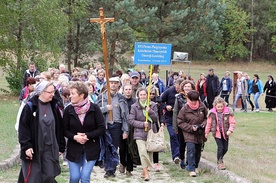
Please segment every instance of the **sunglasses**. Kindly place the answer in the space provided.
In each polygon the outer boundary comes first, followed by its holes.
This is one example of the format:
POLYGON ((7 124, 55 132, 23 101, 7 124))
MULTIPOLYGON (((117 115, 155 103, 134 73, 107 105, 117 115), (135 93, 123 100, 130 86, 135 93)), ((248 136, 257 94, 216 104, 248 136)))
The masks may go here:
POLYGON ((155 95, 155 93, 150 93, 150 95, 155 95))

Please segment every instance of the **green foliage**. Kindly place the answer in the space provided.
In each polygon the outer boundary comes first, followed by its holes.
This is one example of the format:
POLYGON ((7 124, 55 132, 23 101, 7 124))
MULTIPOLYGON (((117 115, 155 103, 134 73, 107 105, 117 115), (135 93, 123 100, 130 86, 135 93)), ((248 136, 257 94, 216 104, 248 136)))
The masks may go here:
POLYGON ((1 53, 0 58, 0 64, 4 69, 9 88, 11 93, 16 94, 20 93, 22 76, 28 64, 29 60, 33 57, 38 59, 33 61, 35 62, 37 67, 46 70, 49 65, 48 64, 56 54, 60 53, 61 50, 59 46, 61 40, 66 30, 66 16, 62 13, 59 0, 54 0, 50 1, 40 0, 34 2, 30 0, 22 1, 18 1, 6 0, 5 3, 0 3, 1 14, 0 23, 1 27, 0 36, 1 53))
MULTIPOLYGON (((260 1, 244 0, 236 0, 237 2, 238 7, 242 8, 248 15, 249 13, 249 22, 248 26, 251 27, 252 25, 254 30, 253 35, 253 58, 258 59, 258 58, 269 59, 274 59, 276 55, 272 53, 271 48, 271 38, 275 33, 276 32, 271 30, 268 26, 268 24, 275 21, 275 19, 271 19, 270 16, 270 12, 273 8, 273 1, 275 5, 274 0, 264 0, 260 1), (253 17, 253 21, 252 23, 252 19, 253 17)), ((251 47, 251 42, 250 44, 246 44, 246 48, 247 47, 249 51, 251 47)), ((251 35, 248 35, 248 39, 250 40, 251 35)))
POLYGON ((269 29, 273 32, 273 34, 271 38, 272 50, 274 52, 276 52, 276 1, 273 1, 270 9, 269 12, 270 13, 268 25, 269 29))
POLYGON ((220 28, 223 32, 223 37, 221 45, 218 45, 216 49, 216 56, 218 60, 233 59, 231 60, 238 58, 245 58, 247 57, 249 52, 245 45, 245 44, 250 41, 248 39, 248 35, 250 35, 250 30, 248 26, 248 17, 247 13, 242 10, 236 5, 235 1, 227 1, 227 7, 225 13, 225 17, 224 22, 221 24, 221 28, 220 28))

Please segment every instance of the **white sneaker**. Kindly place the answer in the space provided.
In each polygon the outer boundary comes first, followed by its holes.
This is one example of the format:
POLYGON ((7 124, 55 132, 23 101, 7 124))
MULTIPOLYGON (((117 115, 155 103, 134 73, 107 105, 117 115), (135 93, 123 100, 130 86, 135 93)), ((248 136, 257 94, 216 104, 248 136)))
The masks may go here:
POLYGON ((256 109, 256 112, 260 112, 260 109, 256 109))
POLYGON ((67 161, 63 161, 63 165, 62 163, 63 166, 68 166, 68 162, 67 161))

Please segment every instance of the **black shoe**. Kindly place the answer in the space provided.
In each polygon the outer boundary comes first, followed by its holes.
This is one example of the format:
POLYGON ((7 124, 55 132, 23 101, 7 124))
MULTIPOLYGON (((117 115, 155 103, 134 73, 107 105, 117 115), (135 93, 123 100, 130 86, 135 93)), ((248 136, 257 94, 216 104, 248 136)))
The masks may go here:
POLYGON ((114 173, 108 172, 106 172, 104 176, 104 178, 114 178, 115 177, 114 173))
POLYGON ((251 110, 252 111, 254 111, 254 105, 251 110))
POLYGON ((110 176, 110 175, 107 171, 104 176, 104 178, 109 178, 110 176))

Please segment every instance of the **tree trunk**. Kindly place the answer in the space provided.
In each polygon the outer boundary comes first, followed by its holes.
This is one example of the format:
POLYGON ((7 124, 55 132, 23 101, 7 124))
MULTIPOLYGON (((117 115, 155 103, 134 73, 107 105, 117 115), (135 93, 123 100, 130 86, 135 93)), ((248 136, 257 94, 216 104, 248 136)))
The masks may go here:
POLYGON ((73 24, 72 17, 72 1, 70 0, 68 0, 68 24, 69 28, 67 39, 67 63, 69 72, 71 73, 71 60, 73 49, 73 33, 72 22, 73 24))
POLYGON ((77 23, 77 29, 76 40, 75 38, 76 45, 74 51, 74 67, 77 67, 78 65, 78 61, 80 49, 80 41, 79 43, 80 39, 80 25, 81 24, 77 23))

